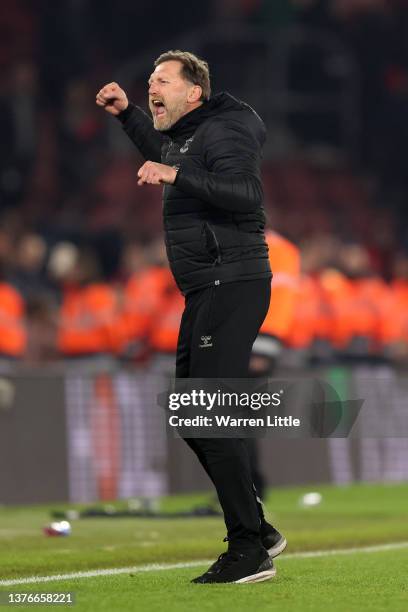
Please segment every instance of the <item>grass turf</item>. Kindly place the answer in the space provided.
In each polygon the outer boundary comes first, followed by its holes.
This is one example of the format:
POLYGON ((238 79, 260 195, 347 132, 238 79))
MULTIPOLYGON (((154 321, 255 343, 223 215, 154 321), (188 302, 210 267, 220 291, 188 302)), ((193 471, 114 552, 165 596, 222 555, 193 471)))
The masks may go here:
MULTIPOLYGON (((252 608, 263 610, 356 610, 365 607, 371 610, 408 610, 406 570, 408 566, 408 549, 304 559, 282 558, 277 561, 278 577, 272 581, 251 585, 190 585, 189 580, 205 568, 193 568, 130 574, 8 587, 0 586, 1 591, 53 592, 71 590, 76 592, 77 602, 74 609, 79 611, 108 610, 152 610, 241 610, 252 608)), ((226 532, 222 521, 216 518, 186 519, 86 519, 73 522, 73 535, 63 538, 45 538, 40 529, 49 520, 49 507, 0 508, 0 568, 1 579, 72 572, 90 569, 132 566, 147 563, 166 563, 214 558, 225 548, 221 541, 226 532)), ((303 508, 297 503, 307 488, 284 488, 272 491, 267 504, 271 520, 288 538, 290 552, 352 547, 390 542, 408 541, 408 485, 354 485, 349 487, 314 486, 324 497, 319 507, 303 508)), ((204 499, 202 495, 163 499, 163 509, 175 510, 187 507, 204 499)))

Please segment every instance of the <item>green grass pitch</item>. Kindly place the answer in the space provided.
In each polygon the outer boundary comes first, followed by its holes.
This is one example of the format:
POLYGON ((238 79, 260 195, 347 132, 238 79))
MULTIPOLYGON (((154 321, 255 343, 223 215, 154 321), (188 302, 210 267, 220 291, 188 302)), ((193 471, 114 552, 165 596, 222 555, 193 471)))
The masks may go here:
MULTIPOLYGON (((243 612, 248 610, 275 611, 345 612, 361 610, 408 611, 408 485, 359 485, 336 487, 314 485, 309 487, 283 488, 272 491, 266 504, 270 520, 288 537, 288 549, 276 560, 277 577, 264 583, 248 585, 194 585, 189 581, 207 568, 200 561, 214 558, 226 548, 222 541, 225 531, 222 520, 217 518, 172 519, 98 518, 73 521, 71 537, 46 538, 41 529, 50 520, 48 507, 0 508, 0 591, 35 593, 73 591, 76 596, 75 611, 124 611, 202 611, 243 612), (123 574, 75 578, 43 583, 4 585, 5 580, 94 570, 135 567, 123 574), (324 497, 318 507, 303 508, 299 504, 300 497, 308 490, 318 490, 324 497), (190 563, 199 565, 168 569, 137 571, 137 565, 190 563), (344 553, 344 549, 378 546, 399 543, 401 548, 344 553), (309 551, 331 551, 343 548, 343 553, 310 557, 299 554, 309 551)), ((196 503, 208 500, 208 496, 202 494, 165 498, 161 508, 169 510, 185 509, 196 503)), ((17 606, 21 610, 51 610, 58 606, 17 606)))

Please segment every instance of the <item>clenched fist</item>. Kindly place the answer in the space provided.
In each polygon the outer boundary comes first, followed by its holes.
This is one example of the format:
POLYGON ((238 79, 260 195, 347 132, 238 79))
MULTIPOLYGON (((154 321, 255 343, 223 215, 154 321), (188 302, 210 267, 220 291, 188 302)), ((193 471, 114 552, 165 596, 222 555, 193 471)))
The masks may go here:
POLYGON ((138 185, 148 184, 159 185, 164 183, 169 184, 173 184, 177 175, 177 169, 171 166, 166 165, 150 161, 148 161, 138 170, 138 185))
POLYGON ((96 95, 96 104, 104 108, 106 111, 115 116, 126 109, 128 105, 128 99, 123 89, 122 90, 117 83, 113 82, 104 86, 96 95))

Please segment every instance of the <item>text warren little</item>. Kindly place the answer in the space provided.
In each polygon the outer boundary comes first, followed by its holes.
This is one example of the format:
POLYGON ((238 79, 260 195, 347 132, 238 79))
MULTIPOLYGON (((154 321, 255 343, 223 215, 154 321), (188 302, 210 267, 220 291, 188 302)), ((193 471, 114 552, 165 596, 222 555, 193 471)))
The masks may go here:
POLYGON ((169 417, 169 426, 180 427, 229 427, 233 428, 238 427, 300 427, 300 419, 288 416, 267 415, 265 419, 261 417, 255 418, 239 418, 222 415, 217 415, 213 417, 203 416, 199 415, 191 418, 181 417, 173 415, 169 417))

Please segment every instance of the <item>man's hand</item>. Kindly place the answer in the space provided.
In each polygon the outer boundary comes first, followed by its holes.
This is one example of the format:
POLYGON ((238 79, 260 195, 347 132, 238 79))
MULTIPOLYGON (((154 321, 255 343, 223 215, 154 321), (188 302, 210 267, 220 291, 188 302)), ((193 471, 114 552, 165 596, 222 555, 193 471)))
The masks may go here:
POLYGON ((138 170, 138 185, 148 184, 159 185, 164 183, 169 184, 173 184, 177 175, 177 169, 173 167, 166 165, 150 161, 148 161, 138 170))
POLYGON ((106 111, 115 116, 126 109, 128 105, 128 99, 123 89, 122 90, 117 83, 113 82, 104 86, 96 95, 96 104, 104 108, 106 111))

